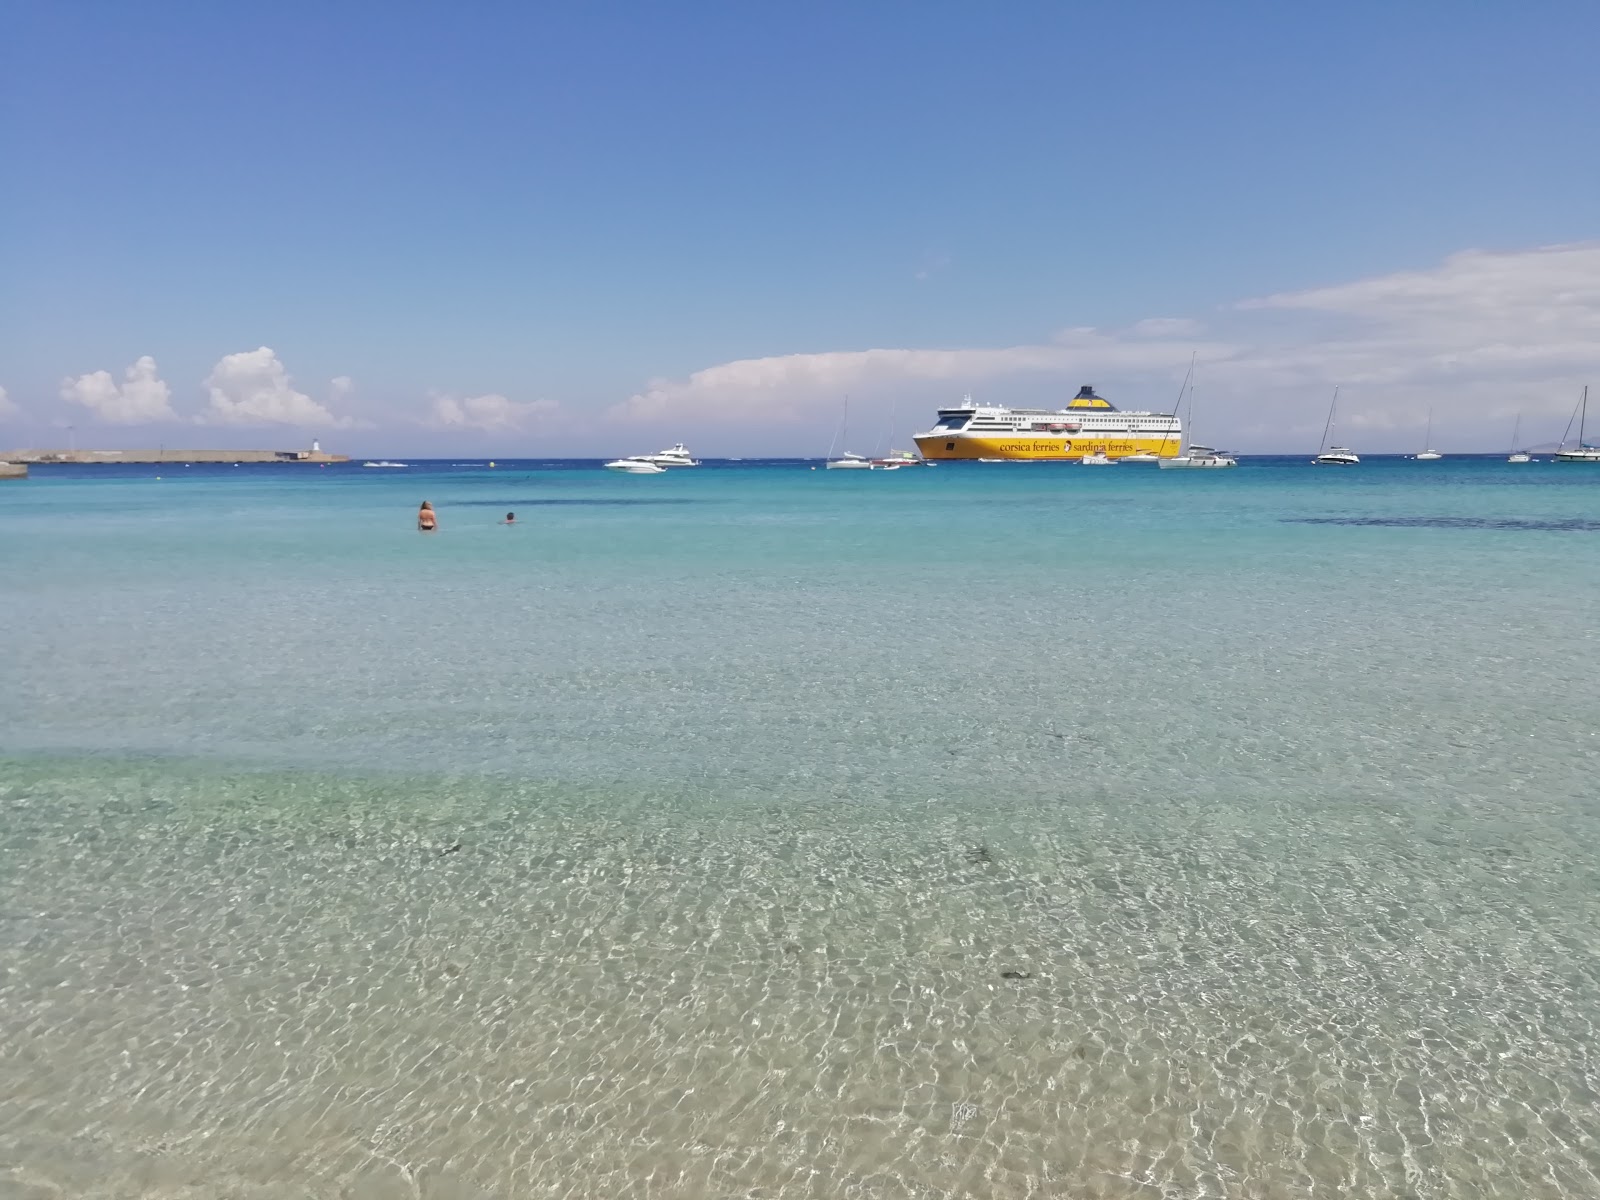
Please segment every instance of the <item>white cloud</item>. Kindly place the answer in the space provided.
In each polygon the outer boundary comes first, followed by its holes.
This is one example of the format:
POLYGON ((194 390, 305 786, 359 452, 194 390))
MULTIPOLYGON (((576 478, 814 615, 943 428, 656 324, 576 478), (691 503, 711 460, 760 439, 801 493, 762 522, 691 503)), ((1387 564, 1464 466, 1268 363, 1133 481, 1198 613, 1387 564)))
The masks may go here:
POLYGON ((14 401, 10 400, 5 387, 0 387, 0 419, 14 419, 22 417, 22 410, 14 401))
POLYGON ((1129 331, 1133 336, 1162 338, 1173 337, 1194 337, 1199 335, 1203 328, 1200 322, 1187 318, 1165 318, 1147 318, 1136 323, 1129 331))
POLYGON ((97 419, 106 423, 126 425, 175 420, 177 416, 170 404, 171 393, 167 384, 158 377, 155 359, 143 355, 124 371, 124 381, 119 386, 108 371, 101 370, 62 380, 60 393, 63 400, 89 409, 97 419))
POLYGON ((558 402, 544 399, 525 402, 512 401, 502 394, 487 394, 460 399, 446 394, 434 397, 428 414, 422 422, 432 428, 492 431, 518 431, 530 421, 554 413, 559 407, 558 402))
MULTIPOLYGON (((295 389, 291 378, 273 350, 264 346, 255 350, 227 355, 216 364, 206 382, 210 396, 209 405, 195 420, 205 424, 276 424, 310 428, 348 427, 354 424, 349 418, 339 417, 322 404, 295 389)), ((349 389, 350 381, 341 375, 331 388, 334 398, 341 398, 349 389)))
POLYGON ((903 383, 945 385, 937 390, 946 394, 1009 376, 1093 377, 1095 372, 1161 372, 1175 363, 1186 365, 1191 351, 1205 360, 1222 359, 1233 353, 1226 345, 1124 340, 1092 330, 1067 330, 1057 342, 988 349, 877 349, 788 355, 735 361, 699 371, 682 382, 659 380, 610 411, 613 418, 643 421, 694 419, 743 422, 793 421, 811 416, 819 400, 833 401, 847 393, 881 391, 903 383))
POLYGON ((1525 439, 1556 438, 1585 378, 1600 376, 1600 242, 1513 252, 1464 251, 1431 268, 1237 302, 1214 315, 1218 332, 1199 340, 1205 327, 1190 318, 1154 317, 1117 332, 1074 326, 1042 342, 995 348, 888 348, 800 353, 722 363, 674 380, 660 379, 608 411, 611 418, 688 436, 696 422, 750 430, 786 423, 827 426, 847 393, 868 412, 886 409, 889 397, 914 398, 922 418, 965 391, 1006 402, 1053 405, 1090 380, 1120 404, 1160 409, 1169 405, 1193 351, 1198 357, 1196 415, 1208 439, 1239 439, 1241 449, 1298 449, 1319 436, 1333 386, 1341 384, 1341 425, 1373 434, 1372 451, 1413 448, 1433 407, 1435 441, 1443 448, 1493 448, 1509 437, 1512 415, 1523 412, 1525 439))

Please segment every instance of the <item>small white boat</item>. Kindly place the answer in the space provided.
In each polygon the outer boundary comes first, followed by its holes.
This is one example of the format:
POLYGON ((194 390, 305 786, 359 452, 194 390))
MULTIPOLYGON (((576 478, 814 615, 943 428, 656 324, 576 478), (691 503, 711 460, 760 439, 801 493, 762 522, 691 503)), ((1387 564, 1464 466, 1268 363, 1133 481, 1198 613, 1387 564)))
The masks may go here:
POLYGON ((1190 445, 1185 453, 1171 458, 1164 458, 1159 461, 1159 469, 1221 469, 1237 467, 1238 463, 1237 459, 1229 453, 1198 445, 1190 445))
POLYGON ((1327 465, 1350 466, 1359 465, 1359 457, 1349 448, 1328 445, 1329 438, 1335 427, 1334 420, 1338 395, 1340 388, 1336 386, 1331 403, 1321 446, 1317 455, 1311 460, 1314 465, 1327 465))
POLYGON ((666 473, 666 468, 641 457, 632 457, 615 460, 605 464, 605 469, 634 474, 653 474, 666 473))
POLYGON ((1164 460, 1157 454, 1146 452, 1139 452, 1134 454, 1124 455, 1117 459, 1118 464, 1158 464, 1164 460))
POLYGON ((907 466, 933 466, 933 463, 909 451, 897 451, 891 450, 887 456, 871 460, 876 469, 892 469, 907 466))
POLYGON ((1111 458, 1102 452, 1094 452, 1084 455, 1080 460, 1081 464, 1087 466, 1103 466, 1116 465, 1117 460, 1111 458))
POLYGON ((384 460, 382 461, 368 461, 363 463, 363 467, 368 468, 407 468, 408 464, 384 460))
MULTIPOLYGON (((1587 446, 1584 441, 1586 418, 1588 387, 1584 386, 1578 417, 1579 427, 1577 445, 1572 449, 1566 449, 1566 433, 1564 432, 1562 442, 1553 456, 1553 461, 1565 463, 1579 462, 1600 464, 1600 447, 1587 446)), ((1569 419, 1568 432, 1572 426, 1569 419)))

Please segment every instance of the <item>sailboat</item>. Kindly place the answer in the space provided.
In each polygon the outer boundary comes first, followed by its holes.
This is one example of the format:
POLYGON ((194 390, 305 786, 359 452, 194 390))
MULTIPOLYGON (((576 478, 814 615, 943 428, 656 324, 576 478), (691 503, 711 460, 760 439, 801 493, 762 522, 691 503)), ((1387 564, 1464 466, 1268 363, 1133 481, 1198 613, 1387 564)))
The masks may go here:
POLYGON ((848 398, 846 396, 841 424, 830 447, 825 465, 826 469, 873 469, 872 461, 863 456, 846 451, 841 458, 836 459, 833 457, 835 449, 842 436, 848 438, 848 398))
POLYGON ((889 422, 885 439, 889 447, 886 455, 877 455, 871 461, 873 469, 896 469, 906 466, 931 466, 936 465, 911 451, 897 450, 892 447, 895 429, 895 416, 897 409, 897 397, 891 399, 889 422))
POLYGON ((1526 451, 1517 449, 1520 429, 1520 412, 1514 424, 1514 429, 1510 452, 1507 461, 1509 463, 1529 463, 1535 461, 1526 451))
POLYGON ((1340 388, 1336 386, 1330 408, 1321 445, 1318 454, 1311 460, 1314 465, 1331 465, 1348 466, 1359 465, 1360 458, 1349 448, 1328 445, 1329 437, 1335 427, 1334 420, 1338 396, 1340 388))
POLYGON ((1413 457, 1417 461, 1430 461, 1442 459, 1443 455, 1431 448, 1431 426, 1433 409, 1430 405, 1428 412, 1427 433, 1425 439, 1425 448, 1413 457))
MULTIPOLYGON (((1600 464, 1600 447, 1587 446, 1584 441, 1588 389, 1585 385, 1578 412, 1579 431, 1576 446, 1570 450, 1565 449, 1566 443, 1566 435, 1565 431, 1561 443, 1553 456, 1553 462, 1580 462, 1600 464)), ((1572 426, 1569 419, 1568 432, 1572 426)))
POLYGON ((1228 453, 1188 441, 1187 446, 1183 444, 1193 430, 1193 386, 1192 382, 1193 364, 1191 362, 1191 380, 1188 390, 1188 411, 1183 426, 1185 431, 1181 436, 1178 456, 1160 458, 1158 465, 1160 469, 1214 469, 1237 467, 1237 459, 1228 453))
MULTIPOLYGON (((1159 464, 1166 460, 1166 445, 1170 437, 1170 429, 1163 433, 1161 445, 1156 452, 1142 451, 1120 457, 1117 461, 1122 464, 1159 464)), ((1171 416, 1176 418, 1192 379, 1196 356, 1192 353, 1190 366, 1183 382, 1171 416)), ((1179 453, 1182 453, 1181 433, 1179 453)))

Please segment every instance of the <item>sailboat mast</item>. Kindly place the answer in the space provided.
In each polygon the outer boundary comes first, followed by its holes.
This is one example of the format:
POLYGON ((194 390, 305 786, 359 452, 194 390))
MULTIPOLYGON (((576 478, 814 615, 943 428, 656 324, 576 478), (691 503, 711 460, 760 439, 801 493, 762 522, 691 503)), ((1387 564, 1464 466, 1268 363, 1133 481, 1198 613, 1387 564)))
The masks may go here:
POLYGON ((1588 386, 1585 385, 1582 395, 1579 424, 1579 430, 1578 447, 1580 450, 1584 448, 1584 433, 1586 417, 1588 386))
POLYGON ((1520 414, 1519 412, 1514 423, 1514 428, 1512 444, 1510 448, 1511 454, 1516 452, 1520 429, 1520 414))
POLYGON ((1194 386, 1192 381, 1189 388, 1189 397, 1184 424, 1184 432, 1186 436, 1188 449, 1192 452, 1193 444, 1193 398, 1194 386))
POLYGON ((1424 450, 1431 450, 1431 427, 1432 409, 1431 405, 1428 411, 1427 426, 1427 432, 1425 438, 1425 443, 1424 450))
POLYGON ((1323 453, 1327 448, 1329 436, 1332 428, 1339 390, 1339 386, 1336 386, 1330 406, 1321 445, 1319 449, 1319 454, 1323 453))
MULTIPOLYGON (((1192 352, 1190 364, 1183 382, 1180 386, 1180 392, 1175 402, 1172 417, 1177 418, 1183 403, 1185 391, 1189 389, 1194 372, 1197 352, 1192 352)), ((1170 421, 1163 434, 1162 443, 1162 451, 1170 439, 1171 431, 1170 421)), ((1183 454, 1185 429, 1180 429, 1180 443, 1179 454, 1183 454)))

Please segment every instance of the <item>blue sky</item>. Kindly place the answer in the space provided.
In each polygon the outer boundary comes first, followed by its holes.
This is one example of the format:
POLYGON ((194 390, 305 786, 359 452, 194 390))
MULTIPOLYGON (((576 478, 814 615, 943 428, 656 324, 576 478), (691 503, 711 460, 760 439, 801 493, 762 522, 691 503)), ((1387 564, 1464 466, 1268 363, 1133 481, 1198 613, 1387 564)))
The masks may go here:
POLYGON ((10 5, 0 41, 0 180, 0 445, 57 443, 70 420, 81 444, 292 444, 311 434, 356 452, 622 453, 681 438, 702 453, 822 453, 844 396, 869 424, 895 403, 909 427, 964 392, 1007 402, 1052 403, 1089 381, 1127 406, 1167 406, 1194 350, 1209 434, 1248 449, 1299 449, 1340 382, 1352 438, 1373 450, 1409 448, 1433 405, 1437 442, 1498 450, 1514 410, 1557 425, 1600 358, 1600 90, 1591 53, 1600 42, 1600 4, 1499 4, 749 5, 138 4, 10 5))

